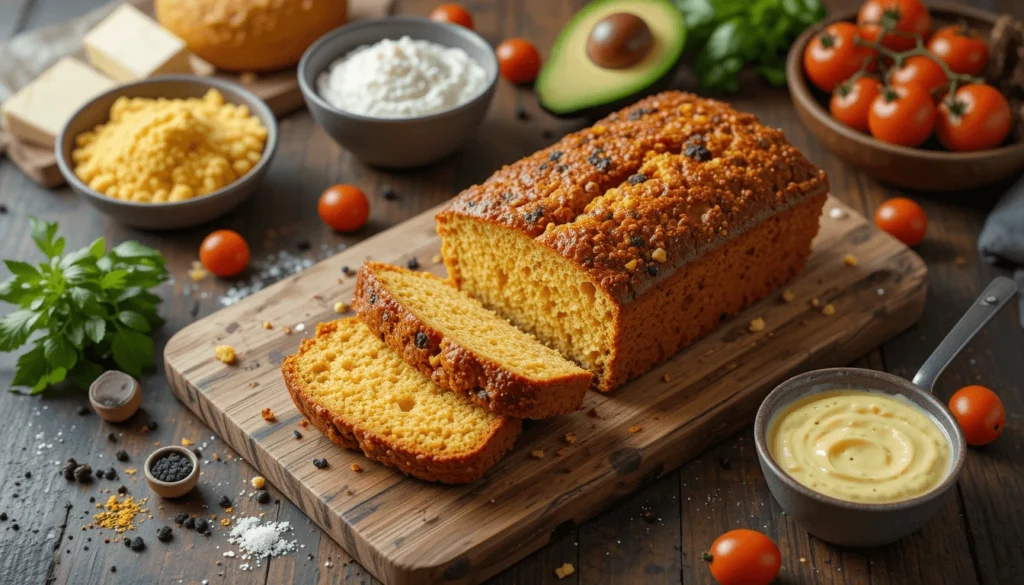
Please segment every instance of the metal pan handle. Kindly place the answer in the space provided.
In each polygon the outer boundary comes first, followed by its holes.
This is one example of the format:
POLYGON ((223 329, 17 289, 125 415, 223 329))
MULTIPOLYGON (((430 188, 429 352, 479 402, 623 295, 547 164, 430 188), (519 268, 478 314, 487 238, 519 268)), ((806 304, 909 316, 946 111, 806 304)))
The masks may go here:
POLYGON ((972 339, 1017 292, 1018 288, 1014 280, 1000 275, 993 280, 924 363, 913 379, 913 384, 932 394, 935 382, 947 366, 972 339))

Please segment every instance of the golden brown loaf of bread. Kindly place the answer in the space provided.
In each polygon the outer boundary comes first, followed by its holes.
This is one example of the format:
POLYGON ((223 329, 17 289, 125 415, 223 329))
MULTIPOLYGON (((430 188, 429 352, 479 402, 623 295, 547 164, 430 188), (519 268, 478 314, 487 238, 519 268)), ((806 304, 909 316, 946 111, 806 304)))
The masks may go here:
POLYGON ((457 286, 594 373, 597 387, 606 392, 641 374, 713 329, 719 322, 761 298, 799 272, 808 258, 828 189, 827 176, 787 142, 781 131, 763 125, 753 115, 736 112, 725 104, 677 91, 651 96, 496 172, 482 184, 468 188, 437 216, 445 265, 457 286))
POLYGON ((565 359, 556 351, 542 344, 443 279, 425 272, 414 272, 383 263, 367 262, 359 271, 353 305, 360 319, 395 352, 442 387, 459 393, 494 412, 519 418, 542 418, 578 410, 590 385, 592 374, 565 359))
POLYGON ((315 338, 303 340, 298 353, 285 359, 281 367, 285 383, 297 408, 316 427, 338 445, 363 452, 368 457, 421 479, 446 483, 465 483, 478 479, 510 449, 521 428, 520 420, 497 415, 457 394, 438 387, 428 377, 405 363, 359 320, 350 318, 318 325, 315 338))
POLYGON ((259 72, 270 71, 297 64, 306 48, 325 33, 344 24, 347 16, 347 0, 155 0, 155 16, 163 26, 185 41, 190 50, 219 69, 244 72, 259 72))

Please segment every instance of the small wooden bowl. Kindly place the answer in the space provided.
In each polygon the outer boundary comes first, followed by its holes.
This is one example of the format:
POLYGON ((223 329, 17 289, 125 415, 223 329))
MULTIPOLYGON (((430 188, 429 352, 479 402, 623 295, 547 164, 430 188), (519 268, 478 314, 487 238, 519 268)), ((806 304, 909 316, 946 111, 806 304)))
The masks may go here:
POLYGON ((147 482, 152 490, 163 498, 175 498, 183 496, 192 490, 197 484, 200 472, 199 460, 191 450, 178 446, 164 446, 155 451, 145 460, 144 471, 147 482), (193 471, 184 479, 177 482, 164 482, 154 477, 151 471, 151 465, 157 460, 172 453, 177 453, 188 458, 193 463, 193 471))
MULTIPOLYGON (((810 85, 804 73, 802 64, 805 47, 813 36, 835 21, 855 21, 856 12, 844 12, 811 27, 802 34, 790 49, 787 59, 787 82, 793 102, 802 121, 821 142, 838 156, 879 180, 899 187, 928 191, 954 191, 974 189, 1005 179, 1024 169, 1024 140, 988 150, 964 153, 899 146, 879 141, 867 134, 856 131, 835 120, 827 109, 828 96, 810 85)), ((933 28, 964 21, 977 31, 987 35, 993 27, 997 15, 990 12, 970 7, 944 3, 929 3, 928 7, 933 18, 933 28)))

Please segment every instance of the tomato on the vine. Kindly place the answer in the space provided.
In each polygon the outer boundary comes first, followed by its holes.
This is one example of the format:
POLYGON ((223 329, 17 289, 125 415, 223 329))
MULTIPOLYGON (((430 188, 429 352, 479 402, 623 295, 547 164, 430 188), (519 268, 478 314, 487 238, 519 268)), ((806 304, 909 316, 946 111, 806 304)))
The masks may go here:
POLYGON ((882 31, 883 26, 904 34, 886 34, 881 41, 884 46, 896 51, 904 51, 915 47, 915 38, 903 35, 918 35, 923 39, 927 39, 931 28, 931 17, 926 7, 918 0, 867 0, 858 11, 857 22, 863 37, 871 41, 877 40, 882 31))
POLYGON ((223 229, 215 231, 206 236, 200 246, 200 261, 205 269, 219 277, 225 278, 232 277, 243 271, 249 262, 250 250, 244 238, 236 231, 223 229))
POLYGON ((515 84, 531 83, 536 77, 541 67, 541 60, 538 50, 528 41, 521 38, 512 38, 504 41, 497 46, 496 51, 501 74, 507 80, 515 84))
POLYGON ((969 84, 958 89, 955 94, 944 99, 940 105, 936 131, 939 141, 948 149, 954 151, 978 151, 996 147, 1005 140, 1011 129, 1011 112, 1007 99, 997 90, 988 84, 969 84))
POLYGON ((715 540, 710 549, 710 555, 706 555, 711 573, 715 580, 722 585, 767 585, 776 577, 781 565, 781 554, 775 543, 765 535, 749 529, 734 529, 723 534, 715 540))
POLYGON ((901 85, 915 82, 920 84, 933 96, 938 95, 940 89, 948 85, 949 80, 943 68, 931 58, 921 55, 914 55, 904 61, 901 66, 891 70, 889 80, 892 85, 901 85))
POLYGON ((827 27, 807 44, 803 57, 804 68, 812 83, 823 91, 831 92, 841 83, 852 77, 875 52, 873 49, 854 43, 859 35, 858 27, 849 22, 836 22, 827 27))
POLYGON ((927 140, 934 128, 938 110, 926 89, 918 83, 909 83, 904 85, 884 87, 871 104, 868 121, 870 133, 876 138, 882 141, 904 146, 915 147, 927 140))
POLYGON ((966 442, 970 445, 978 446, 988 444, 998 438, 1003 430, 1005 422, 1005 409, 999 397, 988 388, 978 385, 972 385, 960 389, 949 399, 949 409, 957 420, 964 434, 966 442))
POLYGON ((833 93, 829 106, 832 116, 849 127, 865 133, 869 131, 868 120, 871 104, 881 91, 881 83, 876 79, 864 76, 858 78, 851 83, 840 84, 833 93))
POLYGON ((901 197, 887 199, 875 212, 874 219, 876 226, 909 246, 917 246, 923 239, 927 229, 927 218, 923 209, 913 200, 901 197))
POLYGON ((434 21, 445 22, 460 25, 469 29, 473 29, 474 24, 472 16, 461 4, 442 4, 433 9, 429 15, 429 19, 434 21))
POLYGON ((989 58, 989 48, 985 40, 964 24, 944 26, 937 30, 928 42, 927 49, 944 62, 956 73, 977 76, 983 73, 989 58))
POLYGON ((343 232, 350 232, 360 229, 366 222, 369 215, 369 203, 364 193, 355 186, 342 184, 330 187, 323 192, 318 202, 318 213, 323 222, 336 231, 343 232))

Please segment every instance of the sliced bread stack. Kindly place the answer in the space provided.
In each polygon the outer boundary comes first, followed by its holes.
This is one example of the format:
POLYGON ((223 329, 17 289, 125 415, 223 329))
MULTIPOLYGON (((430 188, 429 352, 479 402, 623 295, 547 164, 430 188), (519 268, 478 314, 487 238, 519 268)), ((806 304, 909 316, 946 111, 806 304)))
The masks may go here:
POLYGON ((542 418, 579 410, 593 376, 523 332, 441 278, 371 261, 360 269, 353 305, 359 318, 343 319, 318 326, 315 338, 304 340, 298 353, 285 359, 282 368, 286 384, 298 409, 334 442, 346 448, 362 450, 368 457, 424 480, 460 484, 478 479, 510 449, 521 427, 520 418, 542 418))

